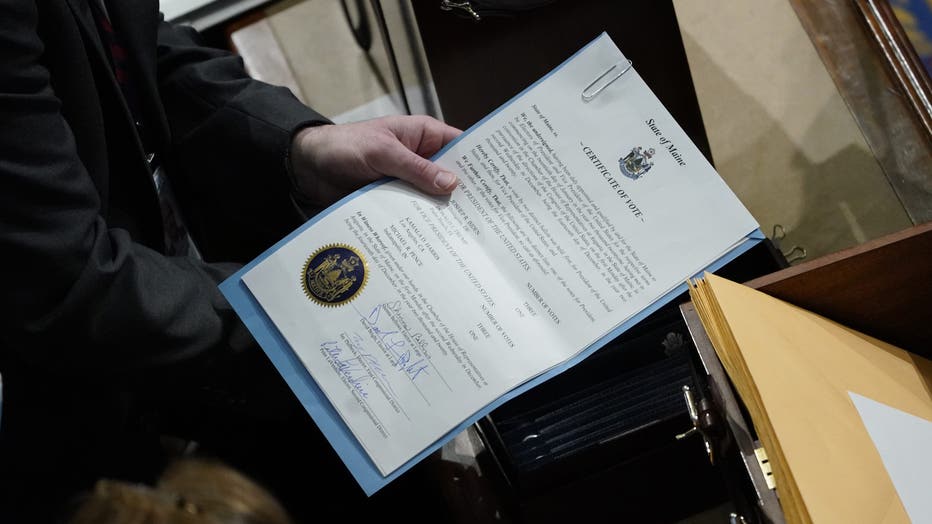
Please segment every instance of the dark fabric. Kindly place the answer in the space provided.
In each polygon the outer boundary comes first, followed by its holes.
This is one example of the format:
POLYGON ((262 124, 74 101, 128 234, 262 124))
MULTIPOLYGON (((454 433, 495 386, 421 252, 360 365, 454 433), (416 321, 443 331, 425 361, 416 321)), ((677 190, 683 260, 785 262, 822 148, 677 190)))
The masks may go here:
POLYGON ((285 90, 249 79, 238 56, 198 46, 196 33, 161 22, 156 0, 123 0, 107 3, 109 19, 122 42, 152 149, 163 158, 192 232, 207 261, 165 256, 160 208, 142 141, 86 0, 0 0, 0 273, 6 276, 0 315, 0 366, 5 390, 3 424, 0 434, 0 522, 42 521, 72 488, 82 487, 108 469, 128 469, 138 445, 151 450, 151 435, 136 406, 139 397, 170 402, 264 360, 216 286, 242 263, 256 255, 301 223, 291 198, 285 160, 292 135, 303 126, 327 122, 285 90), (38 511, 25 520, 16 510, 38 511))
POLYGON ((90 0, 89 4, 99 32, 100 38, 116 80, 120 87, 147 153, 151 153, 151 146, 146 137, 147 132, 138 92, 132 77, 130 57, 126 49, 99 0, 90 0))

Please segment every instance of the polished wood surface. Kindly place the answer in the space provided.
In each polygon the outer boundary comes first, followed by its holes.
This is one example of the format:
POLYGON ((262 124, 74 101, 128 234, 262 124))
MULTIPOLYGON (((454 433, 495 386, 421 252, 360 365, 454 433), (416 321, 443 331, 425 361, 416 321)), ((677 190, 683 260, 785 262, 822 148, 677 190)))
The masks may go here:
POLYGON ((782 270, 747 282, 749 286, 840 323, 848 327, 928 358, 932 358, 932 221, 867 243, 782 270))

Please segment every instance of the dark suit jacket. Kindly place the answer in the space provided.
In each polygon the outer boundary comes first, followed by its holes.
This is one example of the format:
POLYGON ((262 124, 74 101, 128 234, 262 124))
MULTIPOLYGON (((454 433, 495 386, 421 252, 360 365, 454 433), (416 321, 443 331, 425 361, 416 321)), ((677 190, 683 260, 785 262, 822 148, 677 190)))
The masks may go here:
MULTIPOLYGON (((0 439, 0 475, 15 480, 0 486, 0 522, 16 488, 36 491, 46 499, 43 485, 28 485, 28 479, 51 472, 84 483, 78 472, 100 469, 119 443, 107 443, 104 435, 119 435, 120 427, 109 407, 125 408, 124 392, 145 386, 166 392, 175 387, 173 369, 199 369, 189 363, 219 359, 250 340, 216 286, 237 266, 165 256, 160 209, 140 134, 111 67, 86 0, 0 0, 0 273, 5 277, 0 303, 0 366, 5 390, 0 439)), ((109 17, 128 51, 149 147, 162 157, 185 211, 185 218, 207 261, 246 261, 299 225, 286 168, 289 144, 296 129, 327 121, 294 98, 289 91, 250 80, 236 56, 197 45, 195 32, 162 22, 156 0, 116 0, 108 2, 109 17)))

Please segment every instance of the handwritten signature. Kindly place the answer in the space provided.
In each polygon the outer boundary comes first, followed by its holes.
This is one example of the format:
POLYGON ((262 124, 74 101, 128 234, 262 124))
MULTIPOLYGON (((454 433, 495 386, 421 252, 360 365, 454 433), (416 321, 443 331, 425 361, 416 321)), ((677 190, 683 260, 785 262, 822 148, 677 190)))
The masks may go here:
POLYGON ((357 355, 351 358, 342 358, 343 354, 343 348, 338 341, 326 341, 321 344, 321 348, 330 359, 339 374, 343 377, 353 390, 363 398, 368 398, 369 395, 364 384, 372 379, 367 368, 367 364, 371 369, 375 363, 375 369, 378 369, 378 362, 372 354, 362 352, 358 352, 357 355))
MULTIPOLYGON (((423 357, 413 361, 411 350, 407 348, 408 343, 403 334, 397 329, 393 329, 382 324, 385 318, 394 325, 391 318, 391 313, 399 313, 401 308, 401 301, 395 301, 376 305, 368 314, 363 314, 357 309, 365 324, 383 347, 390 353, 393 358, 393 367, 398 370, 404 372, 412 381, 422 375, 427 375, 429 365, 423 357)), ((413 337, 417 343, 421 344, 422 336, 418 332, 413 337)))

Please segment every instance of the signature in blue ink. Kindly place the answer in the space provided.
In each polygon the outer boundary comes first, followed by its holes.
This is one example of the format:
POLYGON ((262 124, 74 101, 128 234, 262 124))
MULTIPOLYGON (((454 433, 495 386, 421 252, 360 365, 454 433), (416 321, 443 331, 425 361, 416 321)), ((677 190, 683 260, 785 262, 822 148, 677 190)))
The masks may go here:
POLYGON ((400 370, 404 371, 412 381, 422 373, 429 374, 426 372, 428 365, 423 357, 412 363, 410 352, 407 351, 399 357, 395 367, 400 370))
POLYGON ((383 311, 398 312, 400 307, 400 301, 396 301, 377 305, 366 316, 360 315, 367 325, 378 338, 380 343, 388 350, 398 356, 399 350, 405 346, 406 342, 401 334, 399 330, 385 328, 379 325, 383 311))
POLYGON ((356 359, 363 361, 374 370, 372 371, 381 372, 381 365, 379 360, 373 355, 365 350, 362 345, 363 339, 360 335, 353 333, 348 343, 356 356, 356 359))
POLYGON ((418 347, 422 349, 427 346, 428 342, 425 336, 422 333, 418 332, 413 334, 411 338, 418 347))
MULTIPOLYGON (((378 339, 379 343, 394 357, 393 368, 406 373, 412 381, 422 374, 427 375, 427 365, 423 358, 412 363, 411 351, 406 348, 408 344, 404 336, 399 330, 380 325, 383 311, 398 312, 401 306, 400 301, 378 304, 367 314, 363 314, 356 310, 367 326, 378 339)), ((417 333, 419 346, 424 347, 417 333)), ((390 319, 390 315, 386 313, 385 317, 390 319)))
POLYGON ((363 317, 369 325, 375 325, 379 322, 383 309, 392 312, 399 312, 401 307, 401 301, 395 301, 376 305, 369 313, 369 314, 363 317))
POLYGON ((368 393, 363 386, 364 381, 370 377, 366 376, 364 377, 347 377, 347 383, 363 398, 368 398, 368 393))
POLYGON ((371 378, 364 363, 376 358, 366 352, 352 358, 345 359, 341 358, 343 350, 337 341, 328 341, 321 344, 321 347, 330 358, 338 373, 346 380, 347 384, 363 398, 368 398, 368 392, 363 384, 372 379, 371 378))
POLYGON ((349 338, 348 343, 357 355, 363 359, 371 371, 377 375, 376 379, 393 398, 398 398, 385 371, 383 371, 381 361, 371 354, 366 352, 363 347, 364 338, 355 332, 349 338))
MULTIPOLYGON (((407 363, 403 366, 403 370, 413 382, 421 373, 427 375, 428 364, 426 364, 424 359, 420 359, 415 362, 408 364, 407 363)), ((400 369, 402 367, 399 363, 400 369)))

